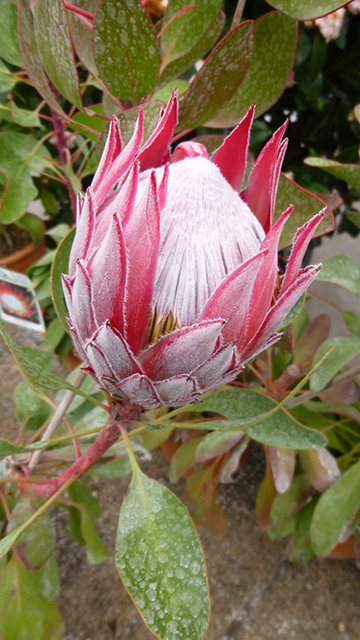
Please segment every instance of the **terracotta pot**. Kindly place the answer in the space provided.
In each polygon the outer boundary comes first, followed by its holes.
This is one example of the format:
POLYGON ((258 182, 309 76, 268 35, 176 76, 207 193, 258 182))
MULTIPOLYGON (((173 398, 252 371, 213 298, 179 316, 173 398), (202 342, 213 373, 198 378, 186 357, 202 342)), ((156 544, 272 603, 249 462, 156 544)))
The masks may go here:
POLYGON ((4 258, 0 259, 0 267, 5 266, 14 271, 22 273, 26 273, 27 269, 37 260, 41 258, 46 252, 45 236, 46 226, 44 222, 40 220, 42 228, 42 237, 40 243, 35 246, 33 242, 21 250, 4 258))

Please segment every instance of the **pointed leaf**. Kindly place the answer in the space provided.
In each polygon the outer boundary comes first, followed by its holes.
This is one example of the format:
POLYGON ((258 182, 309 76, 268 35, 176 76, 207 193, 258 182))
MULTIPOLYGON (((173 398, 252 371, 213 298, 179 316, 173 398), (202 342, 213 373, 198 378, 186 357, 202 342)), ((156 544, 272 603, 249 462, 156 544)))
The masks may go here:
POLYGON ((183 128, 199 126, 214 118, 216 114, 233 96, 243 82, 249 69, 253 47, 254 38, 253 31, 253 24, 248 21, 231 30, 217 46, 207 59, 191 83, 188 91, 181 105, 179 115, 179 127, 183 128))
POLYGON ((296 48, 297 36, 297 28, 296 21, 277 11, 266 15, 259 19, 254 21, 254 49, 249 69, 244 82, 234 96, 226 106, 208 125, 212 127, 233 127, 240 121, 251 104, 256 104, 256 118, 268 110, 280 97, 284 90, 293 66, 296 48), (273 55, 268 55, 271 50, 273 55))
POLYGON ((308 166, 321 168, 338 178, 346 182, 360 193, 360 165, 352 164, 343 164, 334 160, 330 160, 325 158, 319 158, 311 157, 304 160, 308 166))
POLYGON ((146 12, 138 0, 101 0, 98 5, 93 28, 93 36, 95 60, 101 76, 108 90, 117 98, 121 100, 130 100, 134 103, 151 92, 155 86, 158 78, 159 62, 158 44, 155 32, 146 12))
MULTIPOLYGON (((95 78, 98 74, 93 52, 92 37, 92 30, 76 15, 73 12, 71 16, 72 30, 72 36, 76 52, 82 63, 90 72, 95 78)), ((72 4, 77 7, 95 15, 98 0, 73 0, 72 4)))
POLYGON ((15 66, 22 67, 23 63, 19 46, 18 35, 18 30, 17 7, 13 0, 2 0, 0 3, 0 58, 15 66))
POLYGON ((77 106, 78 110, 83 110, 82 101, 74 56, 69 33, 69 27, 65 10, 62 0, 54 0, 50 3, 46 0, 38 0, 33 4, 34 28, 35 38, 40 59, 48 76, 60 93, 71 103, 77 106))
POLYGON ((199 640, 206 634, 209 618, 209 597, 205 564, 201 545, 187 509, 167 488, 144 475, 140 470, 136 469, 128 494, 121 507, 117 536, 117 547, 116 564, 123 582, 147 625, 158 638, 170 640, 175 637, 199 640))

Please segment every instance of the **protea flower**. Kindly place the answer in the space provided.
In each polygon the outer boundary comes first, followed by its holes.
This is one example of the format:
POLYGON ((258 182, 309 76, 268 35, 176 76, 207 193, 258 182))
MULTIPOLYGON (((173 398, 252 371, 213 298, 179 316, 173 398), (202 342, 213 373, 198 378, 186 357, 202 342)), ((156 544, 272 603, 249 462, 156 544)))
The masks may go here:
POLYGON ((281 142, 286 124, 280 128, 262 150, 251 173, 246 189, 239 194, 244 172, 253 113, 253 107, 209 160, 205 146, 194 142, 179 143, 171 157, 169 147, 177 121, 177 99, 173 94, 165 110, 161 111, 150 139, 141 148, 143 116, 141 111, 131 141, 122 149, 118 120, 113 118, 99 167, 85 196, 78 195, 77 228, 69 263, 69 274, 62 277, 69 314, 69 325, 76 349, 86 365, 86 371, 116 400, 143 408, 189 405, 199 396, 233 379, 250 359, 280 338, 277 330, 291 308, 316 276, 320 266, 300 267, 308 243, 324 213, 318 214, 297 231, 284 277, 278 278, 278 241, 283 227, 291 212, 290 206, 273 225, 274 204, 280 169, 287 141, 281 142))

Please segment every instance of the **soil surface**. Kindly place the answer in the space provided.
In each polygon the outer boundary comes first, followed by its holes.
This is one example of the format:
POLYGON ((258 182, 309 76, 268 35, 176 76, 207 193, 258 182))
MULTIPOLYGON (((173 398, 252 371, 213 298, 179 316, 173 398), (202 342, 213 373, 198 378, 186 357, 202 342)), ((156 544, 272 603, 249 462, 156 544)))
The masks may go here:
MULTIPOLYGON (((220 538, 203 527, 198 527, 207 560, 212 601, 212 615, 207 640, 360 640, 360 573, 352 561, 335 561, 316 559, 304 565, 291 565, 286 559, 284 541, 273 542, 255 525, 255 502, 257 490, 264 471, 262 449, 255 447, 245 466, 238 475, 234 484, 221 487, 219 493, 227 518, 225 534, 220 538)), ((103 509, 97 521, 98 531, 113 557, 100 565, 87 565, 85 557, 85 550, 73 540, 68 530, 66 514, 61 510, 54 513, 57 531, 57 556, 59 561, 62 588, 58 603, 64 617, 66 628, 64 640, 150 640, 154 637, 146 628, 121 583, 114 565, 115 538, 119 509, 129 482, 129 477, 113 480, 91 479, 90 489, 101 501, 103 509)), ((13 389, 21 378, 15 363, 0 337, 0 380, 1 432, 4 437, 15 438, 18 427, 14 416, 13 389)), ((157 451, 150 462, 141 465, 144 472, 169 486, 166 463, 157 451)), ((13 337, 23 345, 40 346, 42 337, 9 325, 13 337)), ((182 499, 184 486, 180 483, 170 488, 182 499)))
POLYGON ((0 259, 7 257, 23 249, 30 244, 31 244, 32 240, 31 234, 26 230, 21 228, 14 224, 0 226, 0 259))

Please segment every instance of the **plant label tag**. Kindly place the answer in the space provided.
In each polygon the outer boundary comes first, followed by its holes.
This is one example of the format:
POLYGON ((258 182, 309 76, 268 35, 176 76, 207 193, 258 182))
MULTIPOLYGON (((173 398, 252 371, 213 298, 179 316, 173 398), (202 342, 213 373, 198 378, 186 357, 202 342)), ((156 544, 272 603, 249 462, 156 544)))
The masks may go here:
POLYGON ((45 332, 45 327, 43 317, 38 303, 35 296, 32 283, 26 275, 9 270, 0 266, 0 316, 6 322, 12 323, 35 331, 45 332))

